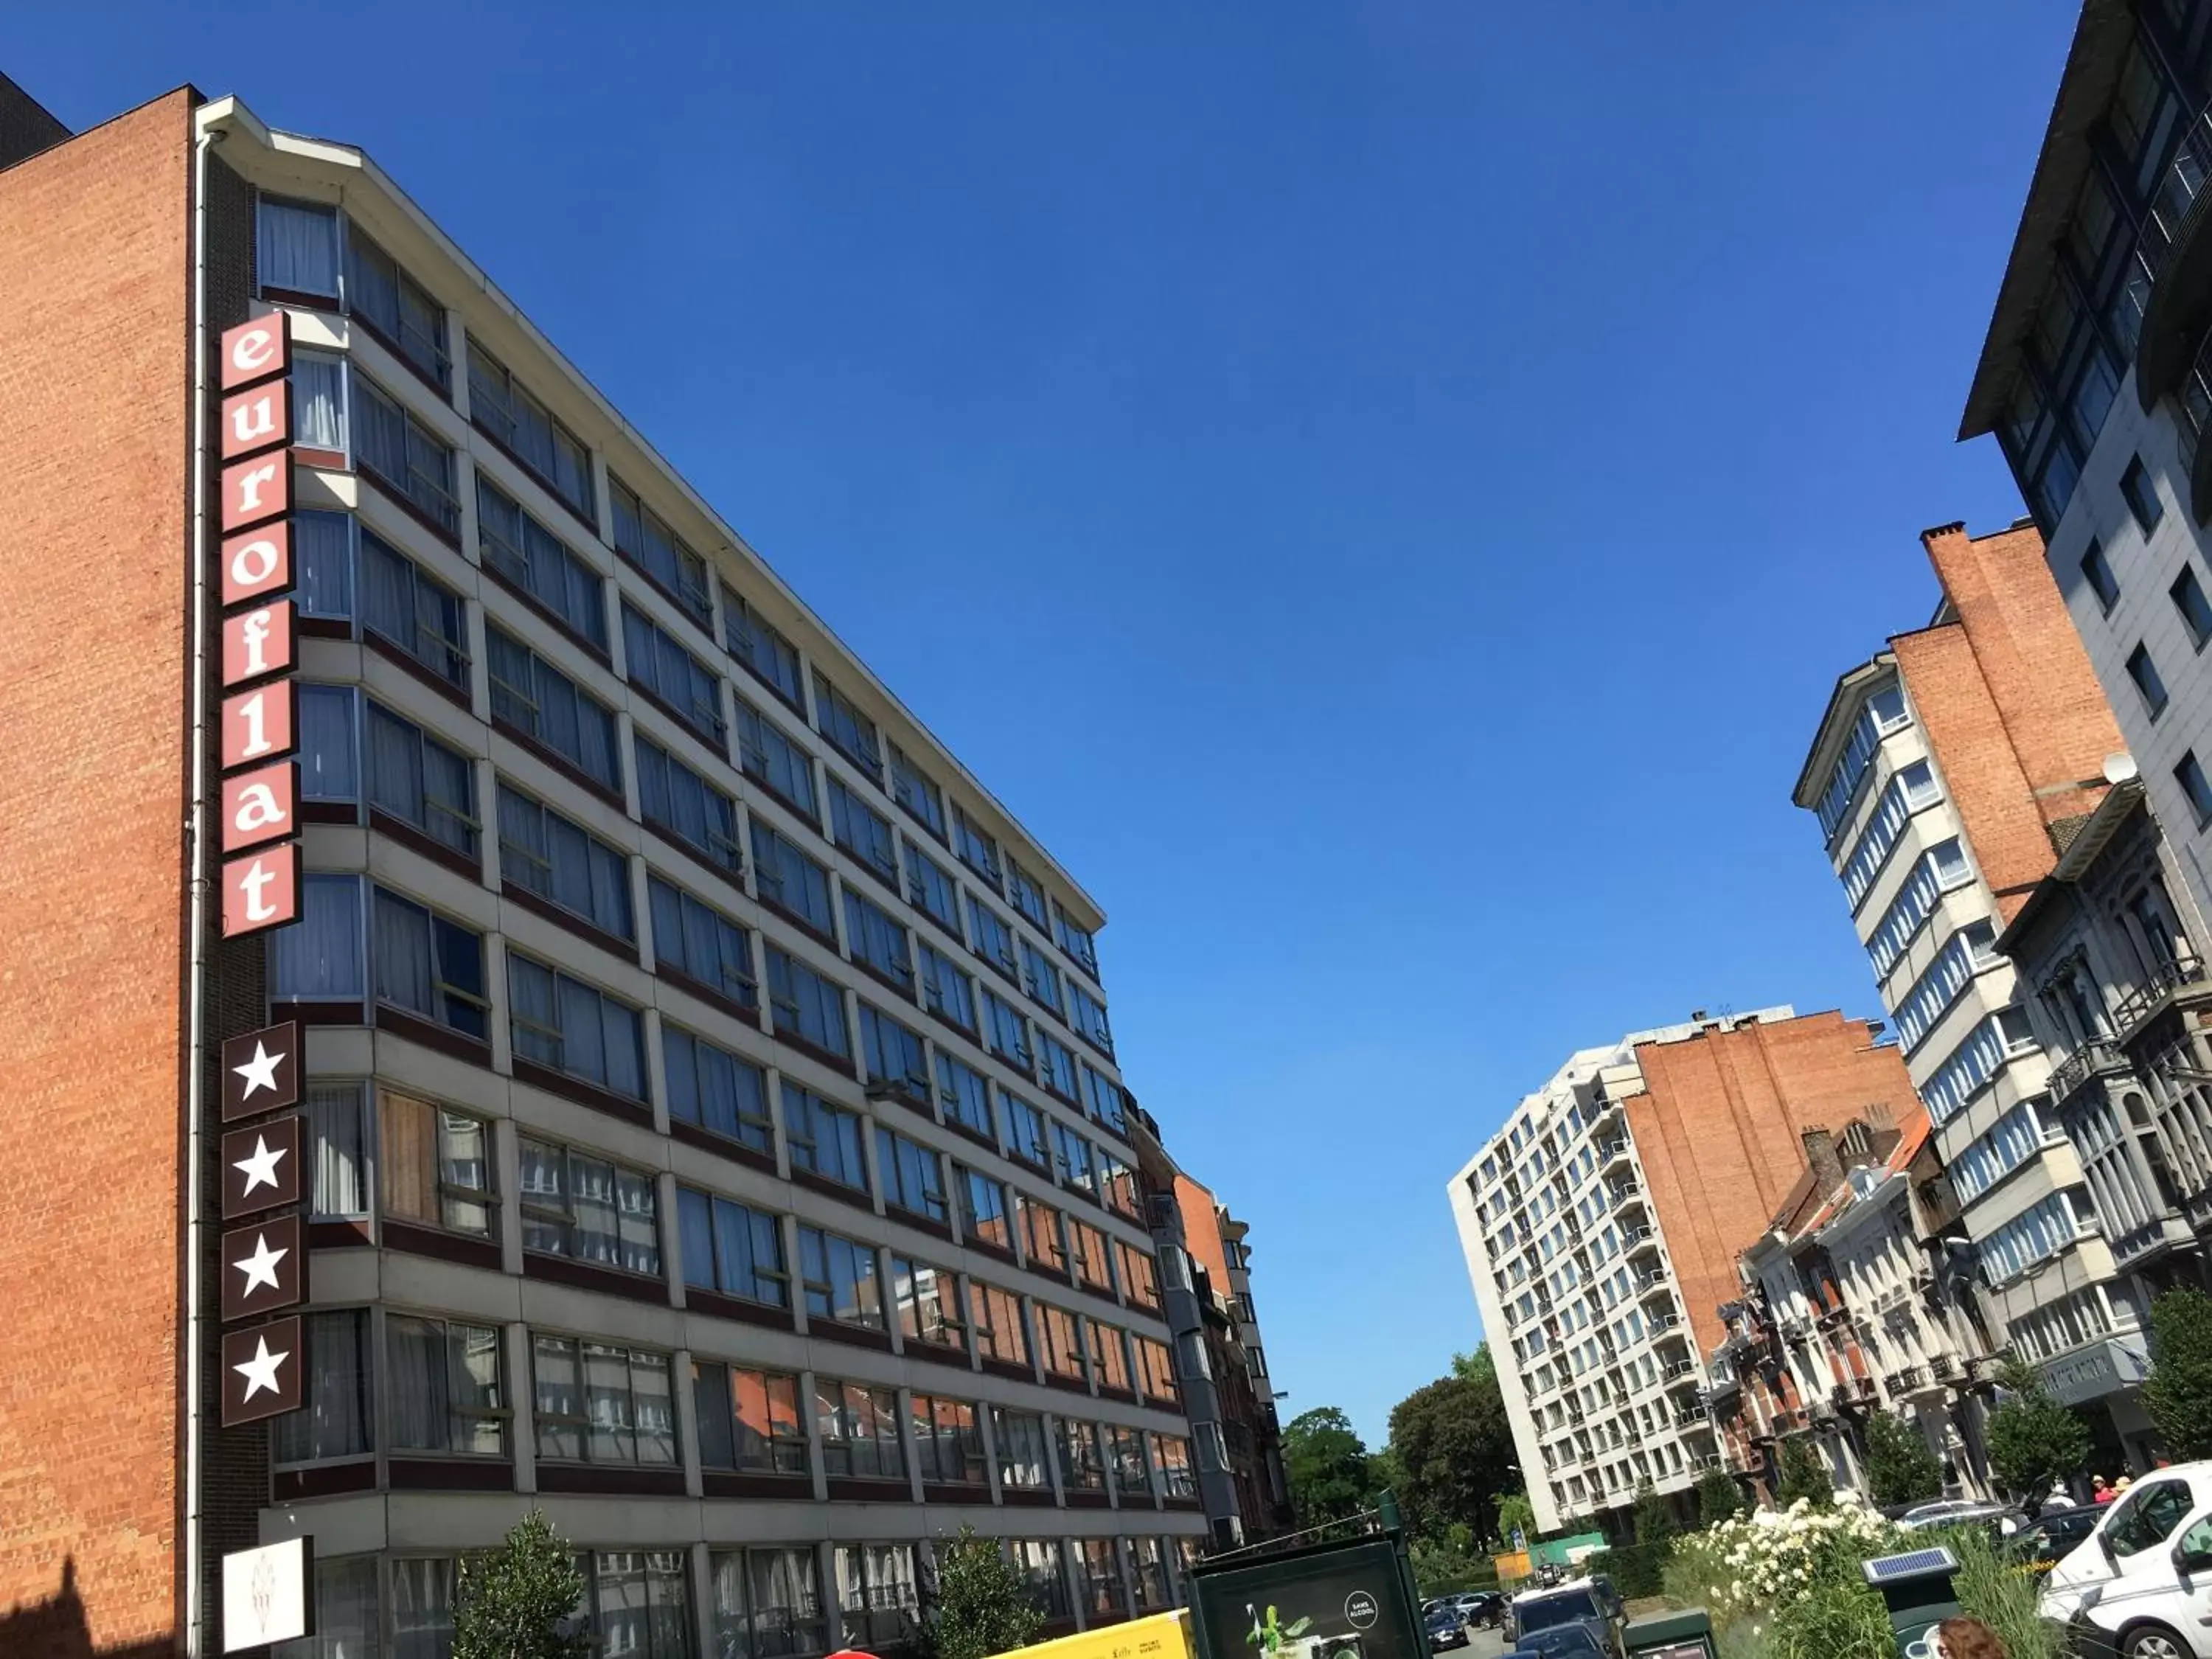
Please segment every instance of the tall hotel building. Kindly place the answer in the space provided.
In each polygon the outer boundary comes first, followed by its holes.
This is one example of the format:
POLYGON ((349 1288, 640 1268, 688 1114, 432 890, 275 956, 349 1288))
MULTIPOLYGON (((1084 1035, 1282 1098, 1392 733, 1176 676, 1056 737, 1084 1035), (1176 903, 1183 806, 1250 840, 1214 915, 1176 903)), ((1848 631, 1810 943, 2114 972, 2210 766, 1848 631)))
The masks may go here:
POLYGON ((2045 566, 2042 538, 2027 525, 1978 538, 1948 526, 1923 537, 1943 595, 1934 619, 1839 678, 1795 789, 1796 803, 1814 814, 1911 1079, 1934 1122, 1936 1142, 1971 1247, 1993 1344, 2040 1364, 2062 1399, 2087 1407, 2109 1452, 2147 1427, 2132 1385, 2142 1379, 2139 1297, 2122 1280, 2081 1158, 2059 1116, 2082 1073, 2042 1042, 2002 937, 2124 769, 2121 736, 2045 566))
POLYGON ((1650 1030, 1573 1054, 1543 1088, 1526 1097, 1449 1185, 1449 1196, 1539 1529, 1586 1520, 1624 1538, 1640 1480, 1683 1505, 1701 1470, 1723 1465, 1702 1358, 1727 1337, 1719 1309, 1743 1295, 1736 1261, 1804 1182, 1814 1148, 1857 1125, 1901 1127, 1912 1111, 1911 1089, 1893 1048, 1877 1045, 1875 1029, 1832 1012, 1801 1016, 1782 1006, 1650 1030))
POLYGON ((242 103, 178 91, 76 137, 0 80, 0 904, 9 933, 0 1068, 13 1150, 1 1180, 0 1652, 216 1651, 225 1553, 312 1535, 323 1655, 441 1653, 455 1564, 538 1505, 584 1556, 590 1615, 611 1653, 777 1659, 902 1643, 931 1581, 931 1541, 966 1525, 1002 1540, 1060 1628, 1167 1606, 1206 1525, 1092 940, 1104 917, 1086 893, 359 149, 268 129, 242 103))

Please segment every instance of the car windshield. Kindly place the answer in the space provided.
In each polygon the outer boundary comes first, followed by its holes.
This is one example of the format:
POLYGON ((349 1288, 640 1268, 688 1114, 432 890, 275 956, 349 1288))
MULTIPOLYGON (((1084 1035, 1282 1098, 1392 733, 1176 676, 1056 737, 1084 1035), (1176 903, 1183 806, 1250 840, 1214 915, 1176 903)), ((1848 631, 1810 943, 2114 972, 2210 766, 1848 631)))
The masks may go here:
POLYGON ((1554 1627, 1531 1633, 1522 1638, 1522 1645, 1545 1656, 1547 1659, 1562 1659, 1563 1656, 1583 1652, 1596 1652, 1599 1647, 1595 1637, 1586 1626, 1578 1624, 1554 1627))
POLYGON ((1576 1621, 1595 1620, 1601 1616, 1595 1599, 1589 1592, 1583 1589, 1521 1603, 1515 1608, 1517 1628, 1524 1633, 1541 1630, 1576 1621))

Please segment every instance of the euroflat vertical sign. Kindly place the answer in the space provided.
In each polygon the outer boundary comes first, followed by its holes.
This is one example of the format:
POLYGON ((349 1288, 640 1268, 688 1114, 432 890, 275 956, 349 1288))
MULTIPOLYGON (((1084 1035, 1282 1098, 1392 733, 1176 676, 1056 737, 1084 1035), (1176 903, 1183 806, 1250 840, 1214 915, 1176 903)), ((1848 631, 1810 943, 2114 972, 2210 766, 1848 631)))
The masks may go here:
MULTIPOLYGON (((297 921, 301 905, 295 669, 297 635, 293 587, 290 358, 287 318, 278 312, 225 331, 220 341, 221 713, 219 786, 221 929, 225 939, 254 936, 297 921)), ((302 1097, 304 1031, 289 1022, 227 1039, 221 1054, 221 1322, 220 1423, 228 1428, 298 1409, 304 1401, 303 1323, 295 1311, 307 1297, 302 1097)))

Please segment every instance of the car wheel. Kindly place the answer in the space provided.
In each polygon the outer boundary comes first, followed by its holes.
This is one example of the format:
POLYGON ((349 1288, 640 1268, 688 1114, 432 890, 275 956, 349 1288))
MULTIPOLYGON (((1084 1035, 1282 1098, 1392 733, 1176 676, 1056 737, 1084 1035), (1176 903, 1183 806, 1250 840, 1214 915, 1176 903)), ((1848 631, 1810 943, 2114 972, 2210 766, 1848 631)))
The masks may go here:
POLYGON ((2121 1643, 2120 1650, 2124 1659, 2194 1659, 2192 1650, 2184 1639, 2171 1629, 2160 1625, 2144 1625, 2130 1631, 2121 1643))

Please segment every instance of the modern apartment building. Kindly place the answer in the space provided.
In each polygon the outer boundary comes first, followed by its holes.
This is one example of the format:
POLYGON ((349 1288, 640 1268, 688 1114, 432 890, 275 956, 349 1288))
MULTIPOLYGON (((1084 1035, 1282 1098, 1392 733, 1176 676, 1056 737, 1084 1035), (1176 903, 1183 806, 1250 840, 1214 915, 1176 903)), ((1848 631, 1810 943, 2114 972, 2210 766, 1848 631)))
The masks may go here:
POLYGON ((1876 1044, 1875 1029, 1833 1012, 1799 1016, 1787 1006, 1633 1033, 1612 1044, 1577 1052, 1543 1088, 1524 1098, 1448 1188, 1539 1529, 1585 1518, 1623 1534, 1640 1480, 1684 1504, 1701 1469, 1721 1465, 1701 1360, 1725 1335, 1718 1309, 1741 1297, 1737 1261, 1805 1176, 1808 1132, 1839 1134, 1855 1121, 1893 1128, 1914 1108, 1910 1085, 1893 1048, 1876 1044))
MULTIPOLYGON (((583 1554, 589 1614, 611 1653, 781 1659, 902 1643, 930 1584, 932 1540, 969 1523, 1006 1547, 1061 1629, 1167 1606, 1206 1528, 1094 940, 1105 918, 1086 892, 362 150, 270 129, 241 102, 179 90, 76 136, 0 81, 0 901, 18 971, 0 1006, 0 1073, 16 1150, 0 1183, 0 1294, 13 1322, 0 1373, 0 1606, 57 1649, 216 1651, 225 1553, 311 1535, 323 1654, 441 1652, 455 1563, 536 1505, 583 1554)), ((697 351, 697 330, 672 318, 668 349, 697 351)))
POLYGON ((2057 865, 2062 837, 2100 810, 2122 740, 2045 565, 2040 535, 2027 524, 1977 539, 1952 525, 1922 538, 1944 595, 1934 620, 1840 677, 1793 795, 1816 818, 1912 1079, 1934 1122, 1936 1141, 1977 1256, 1991 1334, 2002 1346, 2044 1357, 2047 1376, 2070 1403, 2090 1405, 2111 1452, 2145 1425, 2129 1378, 2090 1376, 2065 1364, 2068 1354, 2139 1326, 2139 1301, 2122 1279, 2081 1158, 2051 1109, 2052 1064, 1999 937, 2057 865))
POLYGON ((2212 235, 2199 198, 2212 168, 2212 4, 2203 0, 2089 0, 2081 14, 1962 418, 1960 438, 1995 434, 2045 541, 2048 565, 2200 914, 2212 914, 2212 601, 2211 447, 2203 437, 2212 419, 2212 235))
POLYGON ((1231 1549, 1288 1532, 1294 1525, 1280 1449, 1281 1431, 1252 1299, 1247 1224, 1232 1218, 1210 1190, 1185 1174, 1166 1152, 1152 1115, 1129 1102, 1140 1185, 1146 1194, 1184 1410, 1190 1422, 1198 1488, 1217 1547, 1231 1549))

